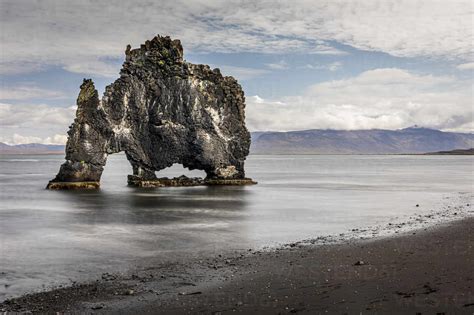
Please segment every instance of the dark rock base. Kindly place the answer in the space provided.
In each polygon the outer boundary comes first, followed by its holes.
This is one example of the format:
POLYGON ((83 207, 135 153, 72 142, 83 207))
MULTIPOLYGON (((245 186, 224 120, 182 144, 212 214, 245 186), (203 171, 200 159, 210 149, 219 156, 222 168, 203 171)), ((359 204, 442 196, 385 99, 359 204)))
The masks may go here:
POLYGON ((249 178, 237 179, 204 179, 197 177, 191 178, 184 176, 176 177, 171 179, 166 177, 149 180, 145 180, 133 175, 128 175, 128 185, 136 187, 171 187, 194 186, 227 185, 252 185, 258 183, 249 178))
POLYGON ((68 190, 87 189, 96 189, 100 188, 100 182, 58 182, 50 181, 47 186, 46 189, 57 190, 68 190))
POLYGON ((235 185, 239 186, 244 185, 254 185, 258 183, 250 178, 244 178, 242 179, 211 179, 205 180, 205 185, 235 185))
MULTIPOLYGON (((132 175, 128 175, 128 185, 131 186, 144 188, 161 187, 176 187, 197 186, 230 185, 240 186, 245 185, 253 185, 258 183, 249 178, 237 179, 205 179, 197 177, 191 178, 183 176, 172 178, 167 178, 167 177, 150 180, 145 180, 139 177, 132 175)), ((100 182, 94 182, 90 181, 86 182, 60 182, 50 181, 45 189, 58 190, 67 190, 90 189, 100 189, 100 182)))

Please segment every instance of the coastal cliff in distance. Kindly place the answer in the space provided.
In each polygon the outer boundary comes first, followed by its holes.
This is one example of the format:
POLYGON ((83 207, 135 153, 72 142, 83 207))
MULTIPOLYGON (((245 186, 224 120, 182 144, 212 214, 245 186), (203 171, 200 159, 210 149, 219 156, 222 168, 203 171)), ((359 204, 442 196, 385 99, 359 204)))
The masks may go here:
POLYGON ((469 148, 471 149, 460 149, 447 151, 443 151, 424 153, 427 155, 474 155, 474 148, 469 148))
POLYGON ((468 149, 474 147, 474 133, 463 133, 445 132, 433 129, 413 127, 397 130, 384 130, 380 129, 347 131, 343 130, 311 130, 284 132, 252 132, 251 154, 258 154, 418 154, 441 151, 447 151, 459 149, 468 149))
POLYGON ((255 183, 245 177, 244 162, 249 152, 250 134, 245 125, 245 101, 243 89, 232 76, 222 76, 219 69, 212 69, 206 65, 196 65, 184 61, 182 43, 169 37, 156 36, 135 50, 128 45, 125 51, 125 59, 118 79, 106 88, 101 101, 92 81, 84 79, 78 96, 76 117, 68 132, 68 140, 66 146, 66 159, 55 178, 49 183, 47 189, 98 188, 100 180, 108 155, 120 152, 124 152, 133 169, 133 174, 128 177, 128 185, 152 187, 163 186, 184 186, 206 184, 248 184, 255 183), (198 169, 206 172, 206 179, 158 179, 154 173, 171 166, 176 163, 191 170, 198 169))

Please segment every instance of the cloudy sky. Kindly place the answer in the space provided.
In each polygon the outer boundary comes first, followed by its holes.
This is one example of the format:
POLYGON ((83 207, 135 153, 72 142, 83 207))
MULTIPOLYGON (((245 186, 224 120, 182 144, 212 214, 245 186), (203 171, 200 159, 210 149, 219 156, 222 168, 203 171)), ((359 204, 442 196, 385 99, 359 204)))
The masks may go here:
POLYGON ((158 34, 181 39, 187 61, 219 67, 224 74, 234 76, 241 82, 247 97, 247 125, 251 131, 316 129, 321 128, 344 129, 364 129, 377 128, 396 129, 416 125, 452 131, 473 132, 474 38, 473 33, 474 1, 440 0, 420 1, 416 0, 306 1, 215 1, 211 0, 133 1, 0 0, 0 71, 1 77, 0 102, 0 141, 10 143, 64 143, 66 131, 74 116, 76 98, 83 77, 92 78, 101 95, 105 86, 117 78, 127 43, 134 47, 158 34))

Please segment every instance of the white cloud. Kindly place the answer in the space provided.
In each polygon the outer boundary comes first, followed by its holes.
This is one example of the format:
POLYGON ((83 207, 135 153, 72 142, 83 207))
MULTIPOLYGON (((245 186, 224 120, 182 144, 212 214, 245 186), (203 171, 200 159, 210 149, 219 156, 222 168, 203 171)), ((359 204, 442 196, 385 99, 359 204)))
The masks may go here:
POLYGON ((66 134, 55 134, 54 136, 45 138, 42 143, 49 144, 66 144, 68 138, 66 134))
POLYGON ((340 62, 333 62, 328 65, 328 70, 333 71, 333 72, 338 70, 342 67, 342 63, 340 62))
POLYGON ((45 65, 40 63, 36 60, 29 62, 25 60, 12 60, 15 58, 9 58, 12 59, 8 62, 0 60, 0 75, 15 75, 20 74, 37 72, 43 70, 45 65))
POLYGON ((311 86, 304 95, 285 97, 276 102, 272 100, 265 100, 257 96, 247 98, 247 123, 250 130, 290 130, 313 129, 370 129, 374 128, 393 129, 402 128, 416 124, 428 127, 451 130, 472 132, 473 128, 473 90, 472 83, 459 81, 447 76, 436 76, 419 74, 400 69, 377 69, 364 72, 355 77, 342 80, 324 82, 311 86))
POLYGON ((4 142, 13 144, 30 143, 34 142, 39 143, 63 144, 66 138, 66 134, 68 127, 74 120, 76 108, 75 106, 67 107, 57 107, 45 105, 13 104, 0 103, 0 142, 4 142))
POLYGON ((41 138, 33 136, 23 136, 15 133, 12 137, 13 141, 1 141, 10 144, 20 144, 35 143, 39 143, 43 140, 41 138))
POLYGON ((474 70, 474 62, 469 62, 471 63, 466 63, 457 65, 457 67, 456 68, 460 70, 474 70))
POLYGON ((318 65, 307 64, 307 65, 303 67, 307 69, 324 70, 328 70, 332 72, 337 71, 341 69, 343 65, 342 62, 331 62, 333 63, 325 64, 316 64, 318 65))
POLYGON ((310 54, 321 55, 325 55, 340 56, 349 55, 349 53, 345 51, 343 51, 327 45, 319 45, 318 44, 317 49, 314 49, 307 52, 310 54))
POLYGON ((24 136, 16 133, 11 136, 0 136, 0 142, 5 143, 10 145, 27 144, 33 143, 48 144, 62 145, 66 144, 67 139, 67 135, 61 135, 57 134, 51 137, 42 138, 34 136, 24 136))
POLYGON ((472 60, 473 54, 473 6, 470 0, 439 1, 433 0, 390 0, 386 1, 370 0, 347 1, 335 0, 315 1, 305 0, 283 1, 209 1, 197 0, 155 1, 151 2, 111 0, 107 1, 73 1, 59 0, 27 1, 5 0, 1 2, 0 39, 2 45, 1 70, 5 73, 36 71, 46 65, 56 65, 75 72, 99 73, 104 76, 111 76, 117 70, 102 61, 104 57, 122 58, 126 44, 130 43, 134 47, 158 33, 182 39, 186 51, 205 52, 311 53, 336 55, 345 53, 331 43, 336 42, 366 50, 385 52, 395 56, 441 58, 461 60, 472 60))
POLYGON ((4 86, 0 87, 0 100, 24 100, 36 98, 47 99, 61 99, 66 97, 63 92, 39 88, 39 87, 28 85, 24 85, 22 86, 4 86))
POLYGON ((15 104, 16 105, 0 103, 0 127, 16 127, 37 126, 40 124, 61 125, 62 128, 67 127, 73 120, 76 108, 75 106, 65 107, 56 107, 43 104, 41 105, 15 104))
POLYGON ((67 71, 75 73, 85 74, 92 75, 97 75, 102 77, 113 78, 118 78, 120 70, 120 66, 114 65, 98 60, 92 58, 85 60, 76 63, 72 62, 63 66, 63 68, 67 71))
POLYGON ((241 81, 250 79, 269 73, 269 71, 262 69, 244 67, 240 67, 225 65, 218 66, 216 65, 210 65, 211 68, 219 68, 221 71, 222 75, 227 76, 232 76, 238 80, 242 80, 241 81))
POLYGON ((269 68, 275 70, 284 70, 289 68, 289 67, 288 63, 283 60, 280 61, 275 63, 266 63, 265 65, 269 68))

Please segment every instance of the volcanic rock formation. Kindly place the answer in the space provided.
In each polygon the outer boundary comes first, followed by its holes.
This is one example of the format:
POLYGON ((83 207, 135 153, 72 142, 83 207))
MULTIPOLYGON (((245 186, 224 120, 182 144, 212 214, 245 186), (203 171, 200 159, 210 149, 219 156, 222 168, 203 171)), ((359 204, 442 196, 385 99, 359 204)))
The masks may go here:
POLYGON ((244 161, 249 152, 250 136, 245 126, 245 100, 243 90, 232 76, 222 76, 219 69, 211 69, 206 65, 194 65, 183 60, 183 50, 179 40, 172 40, 168 37, 157 36, 140 47, 132 50, 129 44, 125 52, 126 58, 117 80, 106 88, 101 101, 91 79, 83 81, 77 101, 76 117, 68 132, 68 139, 66 147, 66 162, 62 164, 58 174, 47 186, 52 189, 91 188, 99 187, 99 183, 108 155, 124 151, 133 168, 133 175, 129 175, 129 184, 139 186, 164 186, 167 182, 156 178, 155 172, 178 163, 190 169, 204 170, 207 175, 206 180, 179 180, 185 185, 194 184, 248 184, 254 182, 245 178, 244 161))

